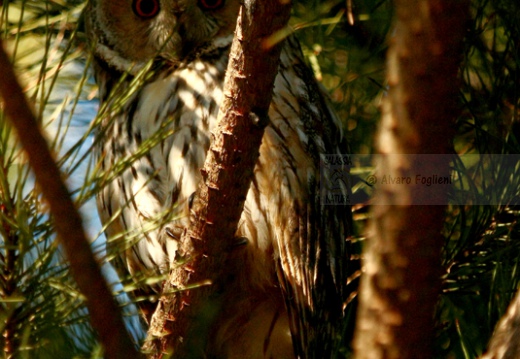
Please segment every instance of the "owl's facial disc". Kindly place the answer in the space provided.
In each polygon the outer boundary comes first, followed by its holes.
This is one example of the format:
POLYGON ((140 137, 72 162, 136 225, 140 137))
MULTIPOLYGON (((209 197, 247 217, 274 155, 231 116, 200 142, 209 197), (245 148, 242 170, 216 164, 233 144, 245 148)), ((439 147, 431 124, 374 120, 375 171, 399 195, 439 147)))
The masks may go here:
POLYGON ((239 0, 93 0, 91 6, 87 8, 88 19, 87 24, 90 28, 91 36, 95 41, 97 55, 115 68, 122 70, 128 70, 128 66, 134 64, 139 67, 154 59, 161 58, 173 62, 181 61, 213 42, 222 42, 218 39, 230 37, 234 32, 239 5, 239 0))

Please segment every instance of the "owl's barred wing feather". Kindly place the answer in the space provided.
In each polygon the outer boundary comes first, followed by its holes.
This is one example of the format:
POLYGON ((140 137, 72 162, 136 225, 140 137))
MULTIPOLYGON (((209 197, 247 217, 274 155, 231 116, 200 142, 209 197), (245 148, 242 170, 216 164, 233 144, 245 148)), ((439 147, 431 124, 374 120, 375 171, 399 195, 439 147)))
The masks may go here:
MULTIPOLYGON (((300 48, 295 39, 289 38, 281 57, 280 73, 276 81, 270 115, 275 128, 282 129, 281 123, 291 123, 291 130, 287 129, 287 133, 282 133, 284 159, 288 168, 279 199, 281 222, 277 232, 277 244, 279 259, 277 269, 279 280, 285 295, 295 350, 301 357, 331 357, 335 339, 341 334, 343 319, 343 304, 346 300, 347 260, 347 236, 350 230, 350 209, 344 206, 325 205, 319 194, 326 194, 330 172, 320 166, 321 154, 341 155, 341 144, 340 125, 333 116, 324 97, 311 72, 303 62, 300 48), (299 117, 298 121, 290 117, 299 117)), ((267 130, 266 137, 271 135, 267 130)))

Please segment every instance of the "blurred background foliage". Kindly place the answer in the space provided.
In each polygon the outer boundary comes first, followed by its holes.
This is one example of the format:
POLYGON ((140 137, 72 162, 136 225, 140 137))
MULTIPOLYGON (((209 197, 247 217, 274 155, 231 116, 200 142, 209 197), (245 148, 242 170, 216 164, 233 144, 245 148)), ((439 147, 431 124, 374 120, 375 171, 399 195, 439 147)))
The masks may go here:
MULTIPOLYGON (((471 0, 471 11, 460 72, 461 84, 459 99, 461 114, 455 123, 453 174, 458 180, 453 190, 454 203, 447 208, 444 233, 443 290, 436 315, 437 328, 436 349, 438 358, 476 358, 484 351, 497 320, 501 317, 518 287, 520 248, 520 235, 518 199, 520 180, 516 158, 519 153, 520 124, 518 118, 520 46, 520 4, 515 0, 471 0), (485 156, 488 154, 509 154, 514 156, 485 156)), ((69 275, 67 265, 54 238, 53 228, 24 158, 0 109, 0 333, 0 346, 7 357, 48 358, 98 357, 102 355, 88 322, 83 299, 69 275)), ((96 88, 89 71, 89 60, 79 18, 85 2, 80 0, 1 0, 0 28, 5 45, 42 125, 84 216, 94 249, 130 318, 129 327, 137 341, 140 337, 135 311, 122 293, 128 288, 119 284, 108 262, 117 248, 106 249, 92 201, 96 188, 91 171, 89 152, 92 142, 90 123, 97 113, 96 88)), ((343 124, 352 154, 371 154, 382 101, 385 95, 385 54, 392 31, 392 3, 388 0, 295 0, 291 25, 300 39, 305 54, 317 78, 327 90, 343 124)), ((355 197, 368 200, 354 207, 355 227, 354 241, 359 253, 363 242, 364 229, 368 216, 370 189, 362 180, 374 170, 366 163, 357 163, 353 171, 355 197)))

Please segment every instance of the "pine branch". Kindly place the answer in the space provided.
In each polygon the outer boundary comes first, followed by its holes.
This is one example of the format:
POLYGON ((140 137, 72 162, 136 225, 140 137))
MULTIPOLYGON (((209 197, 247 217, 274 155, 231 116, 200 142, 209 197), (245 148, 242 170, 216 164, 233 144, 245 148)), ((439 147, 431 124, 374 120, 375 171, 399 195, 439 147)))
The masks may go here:
MULTIPOLYGON (((355 342, 356 358, 432 358, 433 328, 433 314, 440 288, 440 253, 443 242, 441 235, 445 207, 438 204, 447 202, 446 186, 397 185, 381 183, 376 190, 369 233, 365 250, 364 275, 361 282, 360 301, 355 342)), ((423 154, 445 154, 449 152, 453 124, 457 114, 455 103, 458 85, 457 76, 468 9, 466 1, 440 0, 400 0, 395 2, 397 21, 388 56, 387 75, 390 90, 383 107, 383 116, 376 142, 378 154, 378 180, 384 175, 394 178, 414 178, 417 174, 449 176, 449 155, 427 156, 423 154)))
POLYGON ((0 82, 0 95, 3 100, 2 104, 4 112, 11 121, 18 134, 19 139, 28 157, 29 161, 41 190, 50 207, 58 237, 65 250, 74 277, 80 289, 87 299, 87 303, 93 327, 97 330, 104 346, 107 358, 134 358, 138 356, 123 323, 119 309, 111 293, 96 261, 91 251, 90 245, 83 230, 81 219, 61 178, 60 173, 49 151, 28 103, 16 78, 9 60, 0 41, 0 67, 2 71, 2 76, 0 82))
POLYGON ((234 237, 259 154, 259 148, 265 128, 281 51, 281 44, 269 45, 268 38, 286 26, 290 13, 290 1, 282 3, 278 0, 249 0, 241 7, 230 55, 224 89, 224 99, 220 106, 218 122, 202 173, 203 177, 195 198, 190 219, 190 228, 184 232, 180 246, 179 254, 188 261, 188 265, 182 265, 172 269, 168 280, 163 289, 164 293, 176 292, 172 295, 163 295, 151 323, 145 350, 151 353, 153 358, 161 358, 164 353, 173 351, 175 356, 182 357, 187 354, 202 356, 205 334, 197 332, 195 338, 187 333, 202 309, 219 289, 219 285, 228 275, 225 264, 226 253, 235 241, 234 237), (208 282, 212 285, 192 290, 182 290, 190 286, 208 282))

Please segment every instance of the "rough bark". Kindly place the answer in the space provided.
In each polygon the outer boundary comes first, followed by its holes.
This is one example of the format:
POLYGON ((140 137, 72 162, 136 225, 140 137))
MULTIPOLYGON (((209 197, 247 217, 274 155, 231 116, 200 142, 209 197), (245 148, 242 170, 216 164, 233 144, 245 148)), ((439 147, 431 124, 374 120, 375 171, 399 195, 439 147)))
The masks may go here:
POLYGON ((440 234, 443 223, 444 206, 438 205, 447 201, 446 186, 414 185, 415 175, 422 174, 445 176, 449 174, 448 155, 428 156, 423 154, 449 154, 452 128, 457 112, 455 102, 458 86, 457 75, 468 8, 465 0, 395 0, 396 19, 395 32, 391 40, 387 64, 389 91, 383 106, 382 120, 376 140, 378 158, 376 179, 380 179, 385 175, 393 178, 410 177, 413 184, 378 184, 373 201, 372 220, 369 226, 364 258, 364 271, 360 289, 360 302, 354 343, 356 358, 430 358, 432 354, 433 328, 433 314, 440 287, 440 252, 443 241, 440 234))
POLYGON ((89 242, 84 232, 81 219, 61 178, 59 170, 48 148, 45 140, 41 134, 35 118, 16 78, 9 60, 0 41, 0 68, 2 72, 0 79, 0 96, 2 100, 1 104, 4 112, 11 121, 18 135, 21 144, 26 153, 41 191, 50 208, 58 238, 64 249, 70 264, 71 271, 81 292, 85 295, 92 325, 97 331, 104 347, 107 358, 137 358, 138 354, 125 328, 119 308, 111 293, 91 250, 89 242))
POLYGON ((290 12, 290 1, 268 0, 248 0, 241 6, 231 50, 224 88, 224 101, 220 104, 218 125, 213 135, 212 143, 202 170, 203 179, 196 194, 190 217, 190 227, 184 233, 181 240, 179 253, 187 262, 171 270, 157 309, 153 316, 144 349, 154 358, 160 358, 166 353, 174 353, 175 357, 200 356, 204 349, 206 333, 198 332, 191 337, 188 333, 199 321, 211 321, 210 317, 200 317, 227 276, 225 264, 226 253, 236 241, 234 237, 259 153, 259 148, 267 121, 267 115, 272 96, 272 91, 278 67, 281 45, 268 46, 268 37, 286 26, 290 12), (185 289, 201 283, 212 284, 195 289, 185 289))

